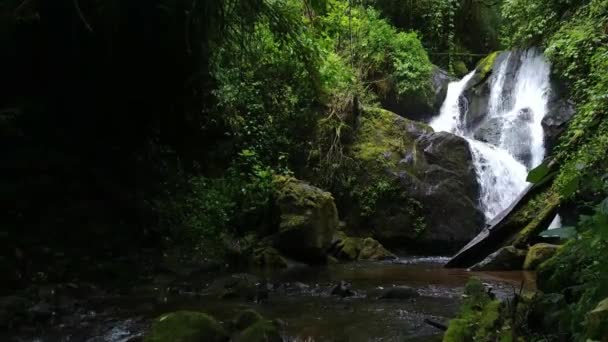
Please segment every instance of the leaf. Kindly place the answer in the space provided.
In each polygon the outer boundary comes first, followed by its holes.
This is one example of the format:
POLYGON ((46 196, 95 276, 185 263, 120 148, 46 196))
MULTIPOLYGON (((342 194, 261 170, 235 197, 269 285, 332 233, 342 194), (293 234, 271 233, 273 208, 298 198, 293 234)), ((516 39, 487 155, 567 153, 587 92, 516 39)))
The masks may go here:
POLYGON ((600 210, 598 211, 604 215, 608 216, 608 198, 605 198, 600 204, 598 209, 600 210))
POLYGON ((579 187, 579 179, 581 179, 577 176, 571 180, 563 186, 560 192, 560 195, 567 198, 574 194, 578 189, 579 187))
POLYGON ((529 172, 526 180, 531 183, 536 184, 543 180, 550 170, 547 164, 548 163, 543 163, 537 167, 533 169, 529 172))

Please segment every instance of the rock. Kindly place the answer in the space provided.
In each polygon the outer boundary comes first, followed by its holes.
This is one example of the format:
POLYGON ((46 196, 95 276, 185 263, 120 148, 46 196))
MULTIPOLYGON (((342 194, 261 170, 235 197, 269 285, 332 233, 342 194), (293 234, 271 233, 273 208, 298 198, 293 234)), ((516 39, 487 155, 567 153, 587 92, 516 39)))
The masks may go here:
POLYGON ((410 299, 415 298, 420 296, 418 292, 414 289, 406 286, 394 286, 396 287, 387 288, 383 290, 378 299, 410 299))
POLYGON ((608 341, 608 298, 606 298, 598 304, 595 309, 587 313, 585 323, 587 340, 600 341, 608 341))
POLYGON ((403 95, 399 95, 393 90, 389 91, 385 96, 381 98, 382 107, 395 113, 403 117, 414 120, 427 122, 437 115, 446 96, 448 84, 455 80, 448 72, 434 65, 429 79, 430 89, 429 93, 422 91, 415 94, 403 95))
POLYGON ((363 241, 363 247, 360 252, 358 258, 360 260, 383 260, 396 259, 396 256, 387 250, 376 240, 372 238, 364 238, 363 241))
POLYGON ((565 130, 569 121, 574 115, 576 111, 573 103, 565 98, 564 91, 553 81, 551 94, 547 106, 547 112, 541 123, 544 131, 545 148, 550 152, 557 143, 559 137, 565 130))
POLYGON ((275 239, 275 247, 287 256, 299 261, 315 264, 325 262, 327 249, 330 247, 333 235, 337 230, 339 224, 337 210, 331 194, 306 183, 290 177, 277 177, 275 183, 277 187, 276 204, 279 212, 280 222, 275 239))
POLYGON ((272 269, 277 269, 286 268, 288 265, 286 259, 274 248, 270 246, 261 246, 254 249, 252 257, 252 261, 255 266, 272 269))
POLYGON ((558 250, 561 246, 545 243, 540 243, 534 245, 529 249, 525 259, 523 269, 526 270, 536 270, 539 265, 553 256, 558 250))
POLYGON ((272 321, 266 320, 260 320, 246 329, 233 340, 236 342, 282 342, 283 340, 279 332, 278 323, 272 321))
POLYGON ((11 327, 21 321, 28 318, 28 307, 31 303, 26 299, 21 297, 15 296, 7 296, 3 297, 0 297, 0 328, 4 328, 11 327))
POLYGON ((241 331, 251 326, 259 321, 263 320, 263 318, 257 311, 249 309, 244 311, 240 312, 236 318, 234 324, 235 328, 239 331, 241 331))
POLYGON ((336 285, 332 288, 330 293, 331 295, 335 295, 343 298, 346 297, 352 296, 355 294, 354 293, 351 288, 352 288, 351 284, 347 282, 343 281, 340 282, 340 283, 336 285))
POLYGON ((151 332, 144 338, 144 342, 221 342, 229 340, 229 336, 221 325, 212 317, 204 313, 188 311, 180 311, 162 315, 153 321, 151 332))
POLYGON ((387 250, 376 240, 372 238, 355 238, 346 236, 343 232, 338 232, 334 237, 334 242, 332 245, 331 254, 340 259, 352 261, 357 260, 383 260, 394 259, 397 257, 387 250))
POLYGON ((483 260, 470 268, 471 271, 498 271, 521 270, 527 253, 523 250, 518 249, 512 246, 506 246, 491 254, 483 260))
POLYGON ((234 274, 228 277, 218 279, 208 288, 208 294, 214 295, 222 299, 234 299, 236 298, 251 301, 257 301, 268 297, 267 283, 254 275, 244 274, 234 274))
MULTIPOLYGON (((479 188, 468 143, 465 139, 446 132, 434 133, 429 126, 400 117, 393 113, 381 109, 367 108, 361 116, 359 127, 347 154, 359 167, 350 169, 348 177, 352 178, 351 189, 338 200, 348 228, 348 235, 370 236, 388 248, 394 247, 405 248, 412 252, 427 253, 437 251, 449 253, 458 249, 474 237, 484 223, 484 216, 477 207, 479 188)), ((344 253, 354 255, 358 246, 354 245, 344 253)))

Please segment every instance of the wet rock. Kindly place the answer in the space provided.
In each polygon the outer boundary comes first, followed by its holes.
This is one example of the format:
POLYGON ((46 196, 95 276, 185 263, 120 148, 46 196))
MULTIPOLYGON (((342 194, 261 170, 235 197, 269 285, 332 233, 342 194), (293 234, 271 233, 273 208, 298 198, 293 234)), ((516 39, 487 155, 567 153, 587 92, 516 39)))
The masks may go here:
POLYGON ((544 131, 545 147, 550 152, 557 143, 559 137, 565 130, 569 121, 574 115, 576 111, 573 103, 565 98, 564 91, 558 90, 553 81, 551 95, 548 104, 547 112, 541 123, 544 131))
POLYGON ((275 237, 275 247, 287 256, 299 261, 315 264, 326 262, 326 251, 330 247, 333 236, 339 225, 337 211, 332 194, 293 178, 285 177, 277 177, 275 183, 278 189, 276 196, 276 205, 279 211, 280 221, 278 232, 275 237))
POLYGON ((288 265, 286 259, 274 248, 270 246, 259 246, 254 249, 252 257, 252 261, 255 266, 271 269, 279 269, 286 268, 288 265))
POLYGON ((239 332, 251 326, 259 321, 263 320, 263 318, 257 311, 249 309, 241 312, 238 315, 235 319, 235 324, 234 322, 235 327, 239 332))
POLYGON ((250 301, 260 301, 268 298, 268 292, 267 283, 254 275, 246 274, 234 274, 234 275, 216 280, 208 289, 207 293, 214 295, 222 299, 240 299, 250 301))
POLYGON ((51 319, 55 314, 55 308, 50 303, 41 302, 28 309, 28 313, 32 320, 37 321, 45 321, 51 319))
POLYGON ((188 311, 179 311, 162 315, 154 320, 151 330, 144 339, 145 342, 193 342, 197 341, 214 342, 223 342, 229 340, 229 336, 222 326, 212 317, 204 313, 188 311))
POLYGON ((608 341, 608 298, 606 298, 597 305, 595 309, 586 314, 586 319, 585 323, 586 329, 586 336, 588 340, 599 341, 608 341))
POLYGON ((485 118, 483 122, 478 126, 474 133, 474 138, 481 141, 497 146, 500 144, 501 136, 504 123, 502 119, 503 118, 493 117, 491 118, 485 118))
POLYGON ((260 320, 246 329, 235 338, 234 339, 235 342, 282 342, 283 340, 279 332, 279 324, 275 322, 267 320, 260 320))
POLYGON ((28 307, 31 303, 26 299, 21 297, 15 296, 6 296, 4 297, 0 297, 0 328, 5 328, 10 327, 28 318, 28 307))
POLYGON ((389 260, 396 259, 396 256, 384 248, 377 240, 370 238, 364 238, 363 241, 363 247, 360 252, 358 258, 360 260, 389 260))
POLYGON ((332 247, 330 252, 336 257, 343 260, 348 260, 352 261, 357 260, 384 260, 395 259, 396 256, 384 248, 377 240, 370 238, 355 238, 346 236, 346 234, 342 232, 338 232, 334 237, 332 247))
POLYGON ((561 246, 545 243, 540 243, 534 245, 529 249, 525 259, 523 269, 526 270, 535 270, 539 265, 553 256, 558 250, 561 246))
POLYGON ((470 268, 471 271, 497 271, 520 270, 522 269, 526 255, 526 251, 518 249, 512 246, 506 246, 491 254, 483 260, 470 268))
POLYGON ((351 290, 352 286, 349 282, 341 281, 340 283, 336 285, 332 288, 330 293, 331 295, 335 295, 343 298, 353 296, 355 293, 351 290))
POLYGON ((397 286, 383 289, 381 295, 380 293, 379 299, 410 299, 415 298, 420 296, 418 292, 414 289, 410 287, 404 286, 397 286))

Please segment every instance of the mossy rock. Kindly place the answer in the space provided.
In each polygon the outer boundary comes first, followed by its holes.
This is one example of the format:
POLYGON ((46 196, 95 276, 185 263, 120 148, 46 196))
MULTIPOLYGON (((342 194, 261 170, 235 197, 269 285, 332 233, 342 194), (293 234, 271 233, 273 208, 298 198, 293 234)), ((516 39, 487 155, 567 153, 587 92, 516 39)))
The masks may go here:
POLYGON ((250 309, 249 310, 245 310, 239 313, 235 319, 235 328, 239 331, 241 331, 264 319, 257 311, 250 309))
POLYGON ((540 243, 536 244, 529 249, 525 260, 523 270, 535 270, 542 263, 552 257, 556 253, 560 246, 546 243, 540 243))
POLYGON ((597 305, 594 310, 590 311, 586 316, 585 327, 586 325, 586 336, 588 340, 601 341, 608 341, 608 298, 606 298, 597 305))
POLYGON ((352 144, 345 149, 347 156, 355 166, 347 169, 345 179, 351 180, 335 193, 342 196, 338 201, 347 224, 349 234, 376 239, 386 247, 406 248, 412 252, 455 251, 475 236, 485 219, 477 207, 478 185, 469 144, 462 138, 446 132, 435 133, 428 125, 406 119, 383 109, 366 107, 362 113, 352 144))
POLYGON ((333 196, 329 193, 295 178, 279 176, 275 178, 274 182, 277 189, 275 196, 276 200, 277 214, 280 218, 278 230, 274 238, 274 246, 287 256, 296 260, 309 263, 321 263, 326 261, 326 250, 330 247, 333 235, 337 231, 339 224, 337 211, 333 196))
POLYGON ((469 73, 468 67, 466 65, 463 61, 456 61, 453 65, 453 70, 455 75, 459 77, 463 77, 467 74, 469 73))
POLYGON ((234 340, 236 342, 282 342, 283 340, 279 332, 278 326, 275 322, 267 320, 261 320, 250 326, 238 335, 234 340))
POLYGON ((222 326, 212 317, 204 313, 188 311, 179 311, 162 315, 153 322, 152 328, 148 335, 144 338, 144 342, 221 342, 229 340, 229 336, 222 326))
POLYGON ((471 271, 497 271, 520 270, 522 269, 527 252, 524 250, 518 249, 513 246, 506 246, 491 254, 483 260, 470 268, 471 271))
POLYGON ((376 240, 372 238, 362 238, 348 237, 345 233, 340 231, 334 237, 334 242, 332 250, 330 252, 336 257, 343 260, 355 261, 356 260, 383 260, 396 258, 396 256, 386 249, 376 240))
POLYGON ((273 269, 277 269, 286 268, 288 265, 286 259, 274 248, 270 246, 260 246, 254 249, 252 257, 252 261, 255 266, 264 268, 273 269))

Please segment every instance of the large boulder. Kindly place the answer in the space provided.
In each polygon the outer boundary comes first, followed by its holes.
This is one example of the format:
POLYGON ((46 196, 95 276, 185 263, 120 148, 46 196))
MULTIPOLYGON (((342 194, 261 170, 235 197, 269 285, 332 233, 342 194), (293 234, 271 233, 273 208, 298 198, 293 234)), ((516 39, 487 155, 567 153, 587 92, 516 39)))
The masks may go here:
POLYGON ((440 108, 444 101, 446 96, 449 83, 455 80, 448 72, 434 65, 433 67, 429 81, 430 88, 425 91, 421 91, 415 94, 405 95, 400 95, 393 91, 388 92, 382 99, 382 106, 387 109, 394 112, 399 115, 410 119, 427 122, 439 113, 440 108))
POLYGON ((524 270, 536 270, 539 265, 553 256, 558 250, 561 246, 545 243, 539 243, 534 245, 529 249, 524 262, 524 270))
POLYGON ((219 323, 212 317, 204 313, 187 311, 180 311, 162 315, 154 320, 151 331, 144 337, 144 342, 223 342, 229 340, 229 335, 219 323))
POLYGON ((498 271, 521 270, 526 256, 526 251, 518 249, 512 246, 506 246, 491 254, 483 260, 470 268, 471 271, 498 271))
POLYGON ((479 188, 468 143, 464 139, 449 133, 436 133, 427 125, 406 119, 386 110, 368 108, 362 114, 353 142, 347 150, 347 156, 353 160, 355 167, 350 168, 348 177, 350 181, 346 190, 338 188, 340 210, 345 216, 349 234, 355 236, 371 236, 387 247, 407 248, 410 252, 435 252, 448 253, 461 247, 477 233, 485 221, 477 206, 479 188))
POLYGON ((331 194, 309 184, 291 177, 277 177, 275 183, 277 188, 276 199, 277 214, 280 219, 278 231, 274 237, 274 246, 285 255, 296 260, 309 263, 321 263, 325 261, 327 251, 331 244, 334 234, 337 230, 339 224, 337 211, 334 199, 331 194))

